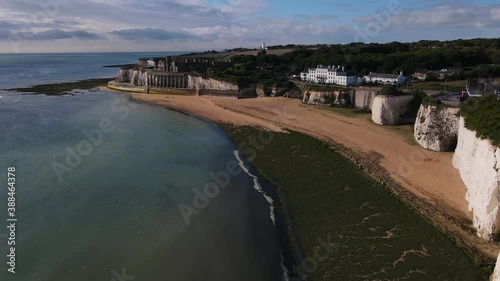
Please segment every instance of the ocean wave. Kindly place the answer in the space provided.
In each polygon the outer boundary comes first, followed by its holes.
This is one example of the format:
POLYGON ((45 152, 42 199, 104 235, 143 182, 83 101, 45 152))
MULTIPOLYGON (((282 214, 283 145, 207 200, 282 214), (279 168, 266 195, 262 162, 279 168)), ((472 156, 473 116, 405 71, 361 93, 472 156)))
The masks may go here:
POLYGON ((275 225, 274 202, 272 198, 264 192, 264 191, 258 180, 258 177, 250 173, 249 169, 245 165, 241 158, 238 150, 234 150, 234 154, 239 163, 239 165, 246 173, 248 175, 253 179, 253 187, 260 193, 261 193, 268 203, 269 203, 270 207, 270 219, 272 220, 274 227, 275 225))

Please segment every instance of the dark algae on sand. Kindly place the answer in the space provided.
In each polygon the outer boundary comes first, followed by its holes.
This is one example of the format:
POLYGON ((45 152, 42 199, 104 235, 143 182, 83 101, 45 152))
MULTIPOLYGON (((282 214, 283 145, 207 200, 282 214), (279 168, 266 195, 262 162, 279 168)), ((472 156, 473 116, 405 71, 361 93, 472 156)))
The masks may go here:
POLYGON ((262 174, 281 186, 292 239, 301 263, 291 270, 305 274, 306 280, 429 280, 471 281, 488 280, 493 268, 477 266, 467 252, 455 244, 451 238, 443 233, 406 206, 387 190, 367 177, 346 159, 323 142, 297 132, 281 133, 273 132, 271 140, 265 144, 251 147, 252 139, 258 139, 259 129, 246 126, 240 127, 222 124, 224 129, 262 174), (329 243, 330 248, 326 250, 319 240, 329 243))

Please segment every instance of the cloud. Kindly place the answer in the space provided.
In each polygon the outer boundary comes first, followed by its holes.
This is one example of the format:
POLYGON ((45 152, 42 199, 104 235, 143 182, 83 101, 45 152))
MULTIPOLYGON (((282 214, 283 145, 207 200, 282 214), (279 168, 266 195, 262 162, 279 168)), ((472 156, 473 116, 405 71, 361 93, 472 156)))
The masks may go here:
POLYGON ((472 1, 454 0, 424 0, 416 2, 401 1, 400 13, 390 17, 390 21, 379 29, 373 25, 380 24, 374 14, 387 9, 388 1, 380 2, 366 0, 352 4, 346 0, 301 2, 293 1, 286 2, 275 0, 122 0, 18 0, 2 2, 0 9, 0 51, 8 51, 8 38, 14 36, 27 38, 20 48, 32 51, 43 46, 50 51, 50 40, 66 40, 65 44, 57 44, 67 49, 90 48, 94 51, 132 50, 157 50, 158 46, 180 50, 198 48, 258 47, 263 40, 269 44, 352 42, 360 30, 368 29, 375 34, 369 38, 374 42, 416 40, 428 38, 449 39, 459 37, 498 36, 500 24, 500 5, 476 4, 472 1), (61 3, 56 7, 49 7, 43 3, 61 3), (163 40, 170 44, 157 44, 163 40))
POLYGON ((490 6, 458 6, 460 7, 446 5, 448 6, 439 6, 424 10, 405 10, 394 18, 394 23, 403 27, 440 28, 453 28, 476 29, 488 27, 498 27, 500 23, 500 5, 490 6))
POLYGON ((184 32, 171 31, 163 29, 157 28, 145 28, 141 29, 128 29, 116 30, 108 33, 117 37, 123 40, 135 40, 133 41, 142 40, 183 40, 193 38, 192 36, 184 32))
POLYGON ((0 33, 0 37, 12 39, 35 40, 48 40, 69 39, 73 38, 87 40, 93 40, 100 39, 104 38, 100 35, 81 30, 67 31, 52 29, 44 31, 38 32, 16 32, 0 33))
POLYGON ((331 14, 318 14, 314 15, 308 14, 298 14, 294 17, 296 17, 300 19, 305 19, 313 21, 331 20, 339 18, 335 15, 331 14))
POLYGON ((7 21, 1 20, 0 21, 0 29, 12 28, 16 26, 15 24, 7 21))

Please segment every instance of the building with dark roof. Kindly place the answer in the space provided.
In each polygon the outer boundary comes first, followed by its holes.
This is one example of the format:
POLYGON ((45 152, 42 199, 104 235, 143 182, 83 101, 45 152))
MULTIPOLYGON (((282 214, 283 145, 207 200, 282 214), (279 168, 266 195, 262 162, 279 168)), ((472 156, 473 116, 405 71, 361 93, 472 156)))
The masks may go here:
POLYGON ((405 75, 404 77, 402 70, 399 75, 395 74, 391 74, 379 73, 370 72, 368 75, 364 76, 364 80, 367 82, 386 84, 391 84, 400 85, 404 83, 406 79, 405 75))

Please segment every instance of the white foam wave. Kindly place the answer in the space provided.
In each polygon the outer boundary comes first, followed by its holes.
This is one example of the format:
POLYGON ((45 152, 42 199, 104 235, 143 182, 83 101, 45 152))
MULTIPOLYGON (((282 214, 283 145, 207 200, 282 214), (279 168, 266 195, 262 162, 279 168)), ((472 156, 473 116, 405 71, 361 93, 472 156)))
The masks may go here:
MULTIPOLYGON (((247 168, 241 158, 238 150, 236 150, 233 152, 235 156, 239 163, 239 165, 253 180, 255 190, 256 190, 263 195, 263 196, 269 204, 270 208, 270 218, 272 221, 274 226, 276 226, 275 224, 274 203, 273 199, 268 195, 266 194, 262 188, 262 187, 258 181, 258 177, 250 173, 249 169, 247 168)), ((283 256, 284 255, 280 254, 280 259, 281 257, 280 264, 281 265, 283 272, 283 278, 282 280, 286 281, 290 281, 288 274, 289 271, 285 265, 285 261, 283 256)))
POLYGON ((272 221, 274 226, 275 226, 275 222, 274 205, 273 199, 264 192, 258 180, 258 177, 250 173, 249 169, 245 166, 243 161, 242 161, 238 150, 236 150, 233 152, 235 156, 239 163, 239 165, 253 180, 255 190, 256 190, 263 195, 263 196, 269 204, 270 206, 270 218, 272 221))
POLYGON ((288 274, 288 270, 284 263, 284 258, 282 254, 280 254, 280 258, 281 258, 280 264, 282 268, 283 272, 283 276, 282 280, 284 281, 288 281, 290 280, 288 274))

